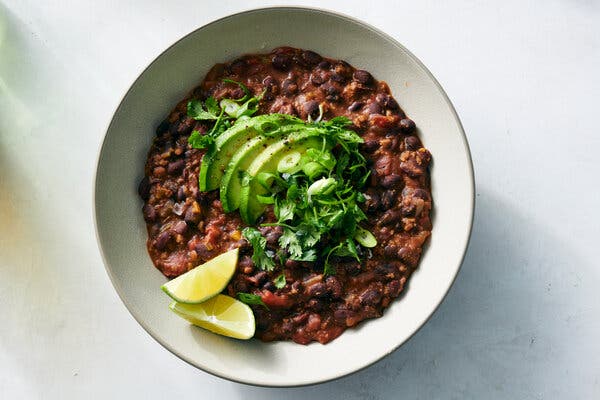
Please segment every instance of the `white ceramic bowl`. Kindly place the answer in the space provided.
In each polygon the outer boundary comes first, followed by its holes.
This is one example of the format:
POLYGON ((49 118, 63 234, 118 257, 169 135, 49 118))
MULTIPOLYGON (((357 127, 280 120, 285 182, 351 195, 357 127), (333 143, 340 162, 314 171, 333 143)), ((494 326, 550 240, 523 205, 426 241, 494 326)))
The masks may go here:
POLYGON ((396 349, 420 328, 437 308, 457 275, 469 240, 474 206, 474 180, 468 145, 459 120, 449 100, 438 83, 417 58, 389 36, 361 22, 332 12, 299 8, 267 8, 236 14, 211 23, 185 36, 156 58, 131 86, 114 114, 100 152, 95 183, 95 212, 97 235, 108 273, 119 295, 136 320, 160 343, 179 357, 205 371, 238 382, 270 386, 291 386, 317 383, 341 377, 373 363, 396 349), (146 250, 146 230, 136 189, 143 175, 145 159, 157 125, 189 90, 199 83, 212 65, 246 53, 265 52, 282 45, 310 49, 329 57, 343 59, 356 67, 368 70, 377 78, 388 82, 393 94, 407 114, 416 121, 423 142, 433 155, 431 173, 434 208, 433 230, 430 243, 402 298, 391 304, 382 318, 366 321, 327 345, 315 344, 304 346, 289 342, 263 343, 257 340, 241 341, 218 336, 191 326, 168 309, 169 299, 159 288, 166 280, 152 264, 146 250))

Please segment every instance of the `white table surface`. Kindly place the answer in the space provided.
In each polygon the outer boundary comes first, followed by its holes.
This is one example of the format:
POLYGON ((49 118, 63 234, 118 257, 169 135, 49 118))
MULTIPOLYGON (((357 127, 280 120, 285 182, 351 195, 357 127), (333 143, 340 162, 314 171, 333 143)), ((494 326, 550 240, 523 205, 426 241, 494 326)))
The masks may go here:
POLYGON ((400 1, 390 9, 375 1, 303 2, 345 12, 383 29, 409 48, 430 68, 453 100, 469 138, 475 167, 477 186, 476 219, 469 251, 454 287, 430 322, 399 350, 372 367, 337 381, 311 387, 291 389, 264 389, 232 383, 196 370, 162 348, 133 320, 111 286, 97 249, 92 218, 92 185, 96 156, 107 124, 124 91, 147 64, 177 38, 210 21, 237 11, 274 3, 261 1, 80 1, 0 0, 0 399, 163 398, 250 399, 585 399, 600 398, 600 253, 600 164, 596 157, 600 142, 600 2, 592 0, 478 1, 400 1))

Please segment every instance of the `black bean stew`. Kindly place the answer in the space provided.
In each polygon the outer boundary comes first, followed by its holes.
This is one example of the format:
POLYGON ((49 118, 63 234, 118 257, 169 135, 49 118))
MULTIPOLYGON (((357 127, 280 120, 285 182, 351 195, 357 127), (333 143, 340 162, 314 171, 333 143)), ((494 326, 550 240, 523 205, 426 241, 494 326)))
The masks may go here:
MULTIPOLYGON (((355 69, 344 61, 325 58, 312 51, 283 47, 266 54, 247 55, 225 64, 217 64, 209 72, 202 83, 185 98, 158 127, 145 167, 145 176, 139 186, 139 193, 144 201, 143 212, 149 235, 147 247, 155 266, 167 277, 175 277, 230 249, 240 247, 240 258, 236 273, 224 293, 234 296, 241 291, 259 295, 268 307, 252 306, 257 322, 256 336, 264 341, 289 340, 304 344, 314 341, 327 343, 364 319, 381 316, 384 308, 399 295, 419 261, 423 247, 431 232, 430 210, 432 205, 428 168, 431 157, 416 134, 414 122, 405 116, 386 83, 377 80, 367 71, 355 69), (371 170, 363 209, 370 219, 363 225, 375 235, 378 245, 365 255, 360 263, 351 259, 333 259, 337 272, 327 277, 315 263, 288 260, 270 273, 256 269, 251 259, 252 248, 240 234, 244 226, 237 212, 224 214, 217 191, 203 193, 198 190, 198 171, 204 150, 191 149, 186 142, 192 130, 207 131, 211 122, 196 121, 186 116, 186 103, 193 98, 204 100, 209 96, 217 98, 240 98, 245 95, 238 85, 223 82, 224 77, 243 83, 256 95, 264 91, 258 113, 288 113, 304 119, 318 117, 322 105, 324 120, 343 115, 353 120, 355 130, 363 137, 362 153, 367 157, 371 170), (287 284, 278 290, 273 281, 283 270, 287 284)), ((267 239, 267 248, 277 251, 281 227, 258 227, 267 239)), ((274 221, 272 209, 268 209, 262 222, 274 221)))

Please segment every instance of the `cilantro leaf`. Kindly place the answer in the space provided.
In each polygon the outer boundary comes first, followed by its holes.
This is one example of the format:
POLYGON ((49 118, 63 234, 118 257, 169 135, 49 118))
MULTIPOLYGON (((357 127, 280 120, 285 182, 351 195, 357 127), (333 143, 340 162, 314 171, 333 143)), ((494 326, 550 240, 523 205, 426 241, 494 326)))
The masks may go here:
POLYGON ((314 249, 310 249, 306 250, 303 250, 302 255, 297 257, 293 256, 289 258, 295 261, 312 262, 313 262, 317 260, 318 256, 317 251, 314 249))
POLYGON ((284 274, 282 272, 282 274, 275 278, 274 283, 275 287, 279 289, 282 289, 286 284, 286 279, 284 274))
POLYGON ((243 237, 253 246, 253 250, 252 260, 258 269, 270 271, 274 269, 275 265, 273 258, 269 256, 268 252, 266 250, 266 239, 261 235, 260 231, 255 228, 249 227, 245 227, 242 232, 243 237))
POLYGON ((268 309, 267 305, 262 300, 261 296, 253 294, 241 292, 238 292, 237 295, 238 299, 244 303, 250 305, 259 305, 263 306, 268 309))
MULTIPOLYGON (((198 100, 195 99, 188 102, 187 107, 187 115, 192 118, 196 120, 218 120, 218 112, 214 112, 215 110, 211 105, 211 110, 205 109, 205 104, 198 100)), ((208 102, 212 105, 214 98, 209 98, 208 102)))
POLYGON ((296 204, 289 200, 285 200, 276 203, 275 214, 279 222, 282 222, 293 219, 296 206, 296 204))
POLYGON ((198 130, 194 130, 189 137, 188 140, 189 145, 194 148, 199 149, 209 148, 214 142, 214 137, 207 135, 202 135, 198 130))
POLYGON ((205 106, 208 112, 214 115, 218 115, 220 112, 220 108, 215 98, 211 96, 209 97, 208 97, 204 103, 205 106))
POLYGON ((283 234, 279 239, 279 243, 281 247, 287 249, 292 257, 301 257, 303 251, 298 237, 295 232, 288 228, 284 228, 283 234))

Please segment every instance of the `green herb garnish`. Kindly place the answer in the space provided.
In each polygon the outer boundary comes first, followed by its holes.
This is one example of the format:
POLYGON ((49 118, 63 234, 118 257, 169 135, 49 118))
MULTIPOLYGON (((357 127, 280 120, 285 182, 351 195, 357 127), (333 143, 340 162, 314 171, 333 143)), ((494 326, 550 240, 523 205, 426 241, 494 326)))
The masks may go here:
POLYGON ((258 110, 258 106, 261 96, 256 97, 252 96, 248 88, 241 83, 228 79, 224 79, 223 82, 236 84, 244 91, 245 95, 240 99, 223 99, 218 103, 214 97, 210 96, 203 102, 196 99, 189 101, 187 105, 187 115, 195 120, 204 121, 215 121, 213 127, 207 132, 203 134, 196 130, 192 131, 188 141, 191 147, 199 149, 209 148, 213 144, 214 139, 230 127, 233 120, 251 116, 258 110))
MULTIPOLYGON (((370 173, 366 160, 358 149, 363 140, 352 128, 352 123, 347 117, 338 117, 322 122, 322 114, 314 121, 306 122, 296 117, 280 114, 252 117, 257 110, 261 96, 256 97, 241 83, 229 80, 223 81, 238 85, 244 92, 242 99, 223 99, 219 102, 210 96, 204 103, 194 99, 188 103, 188 115, 194 119, 213 122, 212 128, 205 134, 194 131, 189 138, 190 146, 197 148, 211 147, 212 157, 204 157, 202 167, 208 169, 222 145, 214 143, 215 139, 228 130, 228 141, 238 140, 240 144, 256 137, 266 144, 251 155, 259 161, 236 171, 236 164, 224 165, 238 183, 228 195, 239 204, 243 221, 252 226, 267 206, 272 205, 276 221, 261 226, 280 226, 284 231, 278 242, 282 249, 276 253, 266 249, 266 240, 256 227, 247 227, 241 232, 253 248, 252 260, 258 269, 274 271, 276 256, 282 264, 287 259, 305 262, 321 262, 325 274, 335 274, 331 261, 332 257, 350 257, 360 262, 367 249, 377 245, 375 237, 360 224, 367 219, 360 206, 366 199, 363 191, 370 173), (244 196, 239 196, 240 186, 244 196)), ((285 285, 285 278, 281 274, 275 281, 275 285, 285 285)))
POLYGON ((260 269, 270 271, 274 269, 275 265, 272 252, 265 250, 266 244, 266 240, 256 228, 247 227, 242 230, 243 237, 252 245, 253 249, 252 262, 260 269))
POLYGON ((284 274, 283 273, 276 277, 274 281, 273 281, 276 288, 281 289, 286 286, 286 279, 284 274))
POLYGON ((238 292, 237 295, 238 299, 244 303, 250 305, 261 305, 265 307, 265 308, 269 308, 268 307, 262 300, 261 296, 253 294, 241 292, 238 292))

